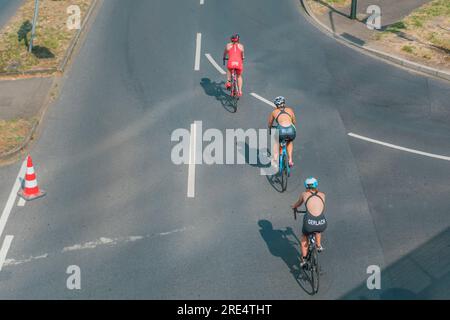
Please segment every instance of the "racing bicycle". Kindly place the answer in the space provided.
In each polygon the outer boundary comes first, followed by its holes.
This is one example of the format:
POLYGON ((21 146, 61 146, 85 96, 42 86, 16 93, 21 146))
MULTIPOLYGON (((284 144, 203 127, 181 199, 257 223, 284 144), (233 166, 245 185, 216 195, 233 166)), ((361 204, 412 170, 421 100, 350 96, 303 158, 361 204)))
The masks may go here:
MULTIPOLYGON (((237 109, 237 106, 239 98, 238 92, 239 94, 238 78, 237 74, 236 69, 232 69, 231 72, 231 83, 230 94, 232 106, 234 107, 236 113, 237 109)), ((226 57, 223 61, 225 65, 225 61, 229 59, 227 58, 226 57)))
MULTIPOLYGON (((288 182, 288 178, 290 177, 290 171, 291 169, 288 162, 287 145, 287 140, 283 139, 280 143, 279 148, 279 154, 278 169, 279 167, 278 173, 281 178, 281 182, 282 192, 286 191, 288 182)), ((271 129, 274 128, 279 128, 276 126, 272 126, 271 129)))
MULTIPOLYGON (((308 249, 306 259, 306 263, 303 267, 304 271, 309 278, 312 289, 312 294, 318 293, 320 272, 318 256, 318 250, 317 250, 315 237, 316 233, 312 233, 308 235, 308 249)), ((297 213, 306 213, 306 211, 301 211, 296 208, 293 209, 294 213, 294 218, 297 219, 297 213)))

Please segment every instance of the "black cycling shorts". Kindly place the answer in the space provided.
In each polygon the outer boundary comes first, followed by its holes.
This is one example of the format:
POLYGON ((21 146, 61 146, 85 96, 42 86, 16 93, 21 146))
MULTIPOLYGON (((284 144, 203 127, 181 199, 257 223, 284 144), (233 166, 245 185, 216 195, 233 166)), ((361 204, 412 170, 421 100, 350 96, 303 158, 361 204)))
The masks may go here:
POLYGON ((308 235, 314 233, 321 233, 325 231, 327 227, 327 222, 324 216, 322 215, 315 217, 311 215, 305 214, 303 221, 303 225, 302 232, 304 235, 308 235))

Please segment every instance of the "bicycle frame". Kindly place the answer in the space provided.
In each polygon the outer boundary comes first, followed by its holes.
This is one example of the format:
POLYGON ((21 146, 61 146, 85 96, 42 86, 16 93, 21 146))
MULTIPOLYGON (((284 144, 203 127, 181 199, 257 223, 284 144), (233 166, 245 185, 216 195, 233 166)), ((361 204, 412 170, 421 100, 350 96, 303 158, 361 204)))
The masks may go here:
MULTIPOLYGON (((281 175, 284 168, 284 160, 287 156, 287 141, 283 141, 280 143, 279 154, 279 172, 281 175)), ((290 168, 288 164, 286 167, 288 176, 290 176, 290 168)))

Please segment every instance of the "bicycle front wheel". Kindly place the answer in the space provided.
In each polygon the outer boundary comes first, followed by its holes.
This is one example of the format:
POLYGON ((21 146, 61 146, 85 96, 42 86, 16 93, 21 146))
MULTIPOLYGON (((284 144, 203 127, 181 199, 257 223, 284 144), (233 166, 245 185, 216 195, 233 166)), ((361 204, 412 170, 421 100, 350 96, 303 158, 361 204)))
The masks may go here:
POLYGON ((314 247, 314 249, 311 255, 311 283, 312 289, 314 294, 318 293, 319 287, 319 277, 320 273, 319 268, 318 254, 316 249, 314 247))

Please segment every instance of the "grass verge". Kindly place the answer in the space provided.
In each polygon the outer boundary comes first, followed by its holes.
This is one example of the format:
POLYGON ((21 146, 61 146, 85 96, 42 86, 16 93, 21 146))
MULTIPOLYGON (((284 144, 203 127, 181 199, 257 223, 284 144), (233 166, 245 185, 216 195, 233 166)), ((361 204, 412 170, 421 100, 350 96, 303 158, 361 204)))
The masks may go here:
POLYGON ((36 36, 33 43, 34 47, 32 54, 28 52, 28 47, 31 35, 31 31, 34 11, 34 0, 26 0, 7 24, 0 32, 0 73, 34 71, 43 69, 56 68, 63 58, 69 46, 71 41, 77 30, 68 28, 68 22, 71 15, 68 11, 69 6, 75 5, 79 7, 82 21, 84 16, 93 0, 40 0, 39 11, 39 17, 36 29, 36 36))
POLYGON ((13 150, 22 144, 29 134, 33 126, 36 121, 35 119, 14 119, 12 120, 0 120, 0 154, 4 154, 8 152, 13 150))
POLYGON ((418 8, 402 20, 390 26, 376 38, 377 42, 386 46, 391 46, 393 50, 409 58, 413 58, 419 62, 450 70, 450 0, 434 0, 418 8))

